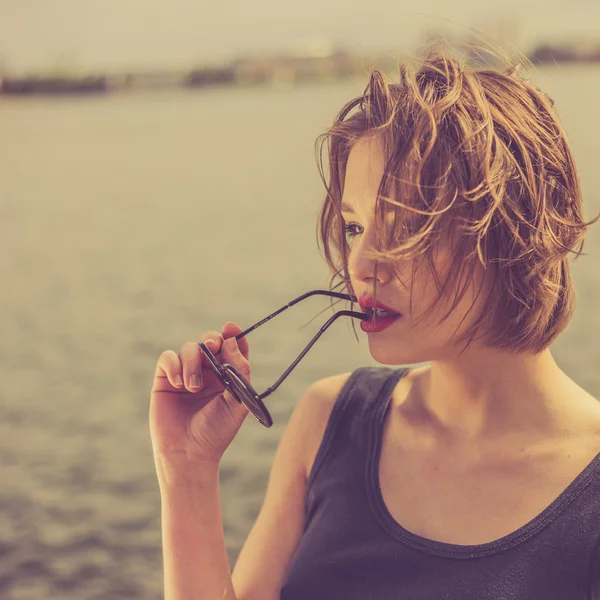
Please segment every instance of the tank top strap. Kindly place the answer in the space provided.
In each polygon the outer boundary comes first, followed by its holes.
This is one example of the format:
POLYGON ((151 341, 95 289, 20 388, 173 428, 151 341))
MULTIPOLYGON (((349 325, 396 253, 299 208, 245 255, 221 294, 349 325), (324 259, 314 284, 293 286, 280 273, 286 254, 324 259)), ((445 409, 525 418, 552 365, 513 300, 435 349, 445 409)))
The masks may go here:
POLYGON ((358 473, 363 473, 369 451, 371 423, 376 416, 382 403, 386 404, 397 383, 410 369, 406 368, 374 367, 358 367, 352 372, 342 388, 334 404, 307 482, 308 499, 317 478, 327 462, 327 470, 338 468, 348 470, 352 465, 358 473))

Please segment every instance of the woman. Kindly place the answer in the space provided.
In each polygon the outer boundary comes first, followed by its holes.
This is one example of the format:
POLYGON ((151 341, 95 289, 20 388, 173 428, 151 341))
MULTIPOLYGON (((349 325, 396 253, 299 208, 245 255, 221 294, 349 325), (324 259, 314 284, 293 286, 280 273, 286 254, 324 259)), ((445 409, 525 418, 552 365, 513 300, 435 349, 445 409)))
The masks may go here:
MULTIPOLYGON (((323 139, 329 142, 330 179, 319 225, 325 256, 334 278, 339 277, 366 310, 378 302, 394 314, 367 335, 372 357, 383 365, 429 364, 418 368, 367 367, 316 381, 301 397, 283 435, 274 460, 263 507, 230 575, 221 519, 218 478, 219 461, 248 413, 219 385, 195 341, 161 355, 156 368, 150 411, 152 441, 162 500, 165 589, 166 599, 294 600, 443 599, 455 600, 588 598, 596 575, 597 534, 600 530, 600 405, 559 368, 548 349, 573 316, 574 294, 568 263, 571 254, 580 255, 588 223, 582 219, 581 195, 575 164, 550 98, 516 74, 516 69, 475 71, 448 57, 442 47, 433 47, 418 72, 401 66, 399 83, 391 85, 375 70, 363 95, 347 104, 323 139)), ((249 379, 248 343, 235 323, 227 322, 221 331, 205 331, 201 340, 249 379)))

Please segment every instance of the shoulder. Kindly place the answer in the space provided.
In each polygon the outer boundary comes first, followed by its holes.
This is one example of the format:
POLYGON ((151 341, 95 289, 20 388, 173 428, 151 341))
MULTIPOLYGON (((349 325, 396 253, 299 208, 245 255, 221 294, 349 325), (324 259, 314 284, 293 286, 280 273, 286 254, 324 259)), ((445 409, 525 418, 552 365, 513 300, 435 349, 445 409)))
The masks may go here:
POLYGON ((307 388, 302 396, 301 403, 303 403, 306 411, 313 417, 312 421, 314 425, 324 420, 326 424, 337 399, 344 386, 351 376, 353 372, 346 372, 329 376, 316 381, 307 388))
POLYGON ((299 401, 290 420, 290 424, 299 429, 304 440, 305 454, 305 470, 307 479, 311 470, 333 408, 340 393, 353 372, 345 372, 320 379, 311 384, 305 391, 299 401))
MULTIPOLYGON (((299 401, 294 414, 292 418, 296 421, 295 427, 301 430, 302 437, 305 441, 304 445, 305 451, 305 470, 307 479, 311 471, 334 406, 342 390, 354 371, 351 371, 326 377, 316 381, 307 388, 299 401)), ((410 370, 397 387, 394 393, 394 398, 396 402, 402 403, 422 373, 418 372, 414 373, 410 370)))

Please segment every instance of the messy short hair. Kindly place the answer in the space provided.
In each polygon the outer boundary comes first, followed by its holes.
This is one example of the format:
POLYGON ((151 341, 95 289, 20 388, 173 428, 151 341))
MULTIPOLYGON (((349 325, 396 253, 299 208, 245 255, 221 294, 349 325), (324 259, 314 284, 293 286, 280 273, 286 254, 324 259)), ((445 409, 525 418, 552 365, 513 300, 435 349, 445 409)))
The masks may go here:
POLYGON ((419 70, 402 63, 399 68, 399 83, 389 83, 380 71, 372 68, 364 93, 345 104, 330 128, 317 137, 319 171, 327 191, 317 225, 318 245, 331 271, 330 290, 342 286, 354 297, 347 266, 349 250, 340 207, 349 152, 358 140, 377 138, 382 144, 385 168, 375 203, 376 244, 371 253, 373 260, 387 262, 396 270, 399 260, 413 259, 413 274, 427 261, 440 295, 431 310, 454 289, 454 302, 441 321, 447 318, 465 293, 477 263, 493 271, 493 284, 474 323, 456 342, 468 345, 479 338, 485 346, 538 353, 547 348, 567 325, 574 311, 575 295, 570 272, 569 254, 581 255, 587 227, 600 217, 587 223, 583 221, 581 191, 576 166, 552 99, 518 73, 520 64, 503 57, 502 69, 467 67, 459 59, 450 57, 442 42, 429 46, 419 70), (451 232, 454 266, 442 281, 432 259, 444 232, 451 232), (324 176, 322 152, 324 143, 328 143, 330 182, 324 176), (456 282, 465 282, 459 290, 456 282))

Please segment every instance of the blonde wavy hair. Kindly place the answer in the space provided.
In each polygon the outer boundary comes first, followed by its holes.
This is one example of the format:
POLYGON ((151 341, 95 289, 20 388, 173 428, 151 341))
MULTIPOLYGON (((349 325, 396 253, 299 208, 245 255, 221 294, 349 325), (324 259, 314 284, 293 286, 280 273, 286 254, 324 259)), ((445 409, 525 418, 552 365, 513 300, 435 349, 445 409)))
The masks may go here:
POLYGON ((493 272, 493 284, 473 324, 455 343, 469 345, 476 339, 490 347, 538 353, 547 348, 567 325, 575 308, 575 294, 570 273, 569 254, 581 255, 587 228, 600 217, 584 223, 580 184, 573 156, 550 97, 517 73, 522 64, 506 62, 506 54, 495 54, 503 59, 502 69, 466 67, 450 55, 440 41, 427 47, 425 57, 418 71, 407 64, 399 65, 399 83, 389 83, 379 70, 371 69, 364 93, 343 105, 332 126, 315 140, 319 171, 327 191, 317 225, 318 246, 333 275, 329 284, 331 290, 341 287, 354 296, 347 267, 349 250, 340 209, 348 155, 359 139, 376 138, 382 143, 385 168, 375 204, 376 243, 370 254, 375 261, 389 263, 399 277, 399 261, 412 259, 413 274, 426 263, 432 271, 439 295, 431 311, 454 290, 453 302, 440 321, 446 320, 465 293, 477 263, 493 272), (442 280, 434 265, 435 250, 446 237, 442 232, 450 232, 455 267, 442 280), (329 183, 323 171, 323 145, 328 144, 329 183))

